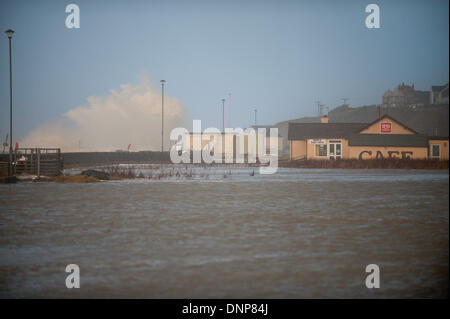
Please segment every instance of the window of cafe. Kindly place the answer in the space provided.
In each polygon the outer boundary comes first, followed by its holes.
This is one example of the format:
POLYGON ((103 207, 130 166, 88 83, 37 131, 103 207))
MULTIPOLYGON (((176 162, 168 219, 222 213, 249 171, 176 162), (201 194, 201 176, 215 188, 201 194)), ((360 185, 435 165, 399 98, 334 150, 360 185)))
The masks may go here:
POLYGON ((325 144, 316 144, 315 147, 315 156, 318 157, 327 157, 327 145, 325 144))
POLYGON ((439 144, 432 144, 431 147, 431 158, 440 158, 441 153, 441 149, 439 144))

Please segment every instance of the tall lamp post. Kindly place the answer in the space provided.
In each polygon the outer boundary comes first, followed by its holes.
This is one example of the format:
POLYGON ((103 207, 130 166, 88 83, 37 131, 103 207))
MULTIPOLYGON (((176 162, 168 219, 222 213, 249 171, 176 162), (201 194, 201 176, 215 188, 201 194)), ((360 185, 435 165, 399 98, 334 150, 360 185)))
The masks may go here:
POLYGON ((229 121, 228 125, 229 123, 228 127, 231 128, 231 92, 229 95, 229 121))
POLYGON ((162 105, 162 112, 161 136, 161 170, 162 168, 162 160, 163 152, 164 130, 164 86, 166 81, 165 80, 161 80, 160 83, 161 83, 162 91, 162 101, 161 99, 162 105))
POLYGON ((225 121, 224 118, 224 107, 225 99, 221 99, 222 105, 222 128, 223 128, 222 132, 224 132, 225 121))
POLYGON ((14 33, 14 31, 10 29, 9 29, 5 31, 5 32, 8 37, 9 41, 9 54, 10 74, 10 138, 9 159, 9 176, 12 176, 13 171, 12 166, 12 61, 11 40, 14 33))

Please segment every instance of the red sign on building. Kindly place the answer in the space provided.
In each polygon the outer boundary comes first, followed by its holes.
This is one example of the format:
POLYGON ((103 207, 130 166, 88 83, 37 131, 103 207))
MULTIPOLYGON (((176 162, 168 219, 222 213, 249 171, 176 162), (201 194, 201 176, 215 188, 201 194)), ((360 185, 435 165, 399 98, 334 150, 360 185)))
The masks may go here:
POLYGON ((382 123, 380 124, 381 126, 381 133, 392 133, 392 123, 382 123))

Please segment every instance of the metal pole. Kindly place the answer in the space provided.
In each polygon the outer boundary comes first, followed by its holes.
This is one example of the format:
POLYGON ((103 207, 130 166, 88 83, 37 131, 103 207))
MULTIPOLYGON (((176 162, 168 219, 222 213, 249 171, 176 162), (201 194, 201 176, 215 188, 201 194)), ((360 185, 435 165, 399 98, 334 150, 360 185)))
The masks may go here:
POLYGON ((231 92, 229 95, 229 128, 231 128, 231 92))
POLYGON ((39 148, 36 149, 37 155, 37 177, 40 178, 41 168, 41 149, 39 148))
POLYGON ((164 88, 165 80, 161 80, 162 90, 162 116, 161 133, 161 170, 161 174, 162 172, 162 164, 163 158, 162 160, 163 152, 163 147, 164 135, 163 137, 164 131, 164 88))
POLYGON ((223 127, 222 132, 224 132, 224 128, 225 124, 224 119, 224 105, 225 99, 220 100, 222 101, 222 129, 223 127))
POLYGON ((255 114, 255 128, 257 125, 257 109, 254 110, 255 114))
POLYGON ((163 152, 163 145, 164 135, 163 137, 164 129, 164 82, 160 83, 162 84, 162 122, 161 139, 161 152, 163 152))
POLYGON ((9 167, 9 174, 11 177, 13 172, 12 165, 13 161, 12 160, 12 112, 12 60, 11 41, 11 37, 9 37, 9 54, 10 74, 10 140, 9 159, 10 164, 9 167))

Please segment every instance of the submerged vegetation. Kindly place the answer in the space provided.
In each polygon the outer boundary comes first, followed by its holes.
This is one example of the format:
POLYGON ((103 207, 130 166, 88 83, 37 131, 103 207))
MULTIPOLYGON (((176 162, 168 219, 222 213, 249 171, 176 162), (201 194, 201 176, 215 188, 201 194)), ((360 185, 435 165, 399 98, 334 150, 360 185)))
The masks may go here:
MULTIPOLYGON (((158 165, 148 168, 144 168, 145 175, 141 165, 135 165, 117 165, 98 167, 92 170, 83 171, 81 174, 61 175, 52 177, 30 178, 21 178, 21 181, 50 182, 65 183, 94 183, 106 180, 113 181, 135 179, 160 180, 177 180, 202 179, 206 180, 211 178, 225 179, 233 174, 230 165, 222 170, 216 170, 217 167, 213 165, 205 165, 195 168, 191 166, 176 166, 166 165, 162 168, 158 165)), ((433 160, 420 160, 412 159, 408 160, 396 159, 360 160, 355 159, 342 159, 338 160, 310 160, 288 161, 279 161, 279 168, 299 168, 340 169, 449 169, 449 161, 433 160)), ((255 176, 255 171, 254 169, 244 174, 251 176, 255 176)))
MULTIPOLYGON (((211 167, 206 167, 200 172, 195 172, 192 168, 184 167, 174 167, 166 166, 166 168, 154 167, 145 175, 140 170, 138 165, 128 165, 126 166, 115 165, 111 166, 101 167, 94 170, 90 170, 84 171, 80 174, 70 175, 63 175, 52 177, 42 177, 32 181, 41 182, 76 183, 83 183, 100 182, 104 180, 116 181, 118 180, 141 179, 161 180, 168 179, 183 180, 195 178, 204 179, 209 179, 210 174, 214 174, 211 167), (107 176, 107 178, 101 177, 103 176, 107 176)), ((229 169, 223 175, 224 178, 231 174, 231 170, 229 169)))
POLYGON ((39 179, 39 181, 55 182, 60 183, 89 183, 100 182, 100 180, 94 177, 78 174, 74 175, 63 175, 52 177, 39 179))

